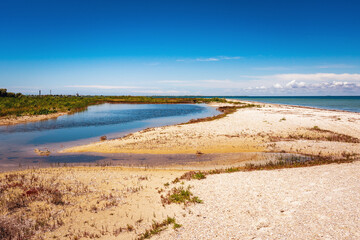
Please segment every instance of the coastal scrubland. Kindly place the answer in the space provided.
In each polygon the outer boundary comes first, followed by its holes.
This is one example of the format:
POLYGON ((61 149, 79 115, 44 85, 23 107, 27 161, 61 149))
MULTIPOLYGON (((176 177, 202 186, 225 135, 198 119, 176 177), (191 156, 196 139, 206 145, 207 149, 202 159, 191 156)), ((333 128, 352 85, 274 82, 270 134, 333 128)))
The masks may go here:
POLYGON ((44 96, 34 95, 10 94, 4 90, 0 98, 0 117, 11 116, 22 116, 45 115, 63 112, 75 112, 84 110, 87 106, 105 103, 121 103, 144 104, 158 104, 195 103, 226 102, 226 99, 216 98, 167 97, 157 97, 135 96, 83 96, 61 95, 42 95, 44 96))

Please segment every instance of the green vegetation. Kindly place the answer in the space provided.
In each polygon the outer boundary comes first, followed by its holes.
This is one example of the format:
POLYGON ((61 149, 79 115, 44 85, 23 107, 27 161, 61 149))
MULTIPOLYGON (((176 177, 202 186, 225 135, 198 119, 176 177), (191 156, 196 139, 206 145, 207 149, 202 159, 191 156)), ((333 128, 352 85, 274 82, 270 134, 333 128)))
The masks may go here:
POLYGON ((182 203, 186 206, 192 203, 202 203, 202 199, 201 201, 197 196, 193 196, 193 194, 190 190, 190 186, 187 186, 189 187, 185 189, 184 187, 175 187, 170 190, 165 196, 161 195, 161 200, 163 205, 174 203, 180 204, 182 203))
POLYGON ((216 98, 202 98, 158 97, 132 96, 69 96, 61 95, 27 96, 20 93, 17 94, 13 93, 8 93, 6 89, 0 89, 0 117, 5 116, 43 115, 60 112, 76 112, 84 110, 91 105, 106 103, 123 103, 144 104, 148 103, 155 104, 160 104, 193 103, 226 102, 226 99, 216 98))
POLYGON ((176 222, 175 218, 168 217, 165 220, 159 223, 160 222, 153 221, 153 223, 151 227, 151 229, 147 230, 136 239, 140 240, 147 239, 151 238, 151 236, 158 234, 162 231, 166 229, 168 225, 173 224, 173 228, 175 229, 181 227, 181 225, 177 223, 176 222))
POLYGON ((23 96, 21 93, 19 93, 7 92, 7 89, 0 89, 0 97, 7 97, 16 98, 14 97, 19 98, 23 96))

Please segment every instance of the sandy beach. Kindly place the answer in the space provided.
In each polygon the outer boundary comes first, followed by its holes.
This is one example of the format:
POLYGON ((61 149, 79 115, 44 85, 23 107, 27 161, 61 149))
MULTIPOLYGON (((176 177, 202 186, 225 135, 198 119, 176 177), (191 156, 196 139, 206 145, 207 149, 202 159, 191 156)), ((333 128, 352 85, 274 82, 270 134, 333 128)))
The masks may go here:
POLYGON ((197 239, 201 240, 222 239, 360 239, 360 184, 358 180, 360 176, 360 162, 348 164, 333 164, 314 167, 276 170, 232 173, 216 175, 212 175, 201 181, 191 180, 192 190, 204 203, 191 206, 187 209, 187 216, 180 215, 176 220, 183 226, 175 231, 170 229, 152 239, 197 239))
POLYGON ((191 154, 202 153, 206 154, 211 153, 263 152, 282 152, 329 156, 340 156, 348 154, 360 154, 360 113, 327 110, 274 104, 261 104, 260 107, 238 109, 235 113, 230 114, 223 118, 211 121, 194 123, 148 129, 128 135, 122 138, 73 147, 63 150, 63 152, 89 152, 112 153, 141 153, 160 154, 183 153, 191 154))
MULTIPOLYGON (((31 239, 134 239, 151 227, 154 220, 159 222, 168 217, 177 217, 182 211, 181 206, 174 204, 163 207, 160 197, 159 191, 163 191, 164 184, 180 176, 185 171, 173 170, 139 169, 134 168, 110 167, 61 167, 43 169, 29 170, 7 173, 0 173, 0 187, 1 191, 0 206, 1 211, 0 220, 0 235, 7 239, 6 232, 20 233, 33 232, 31 239), (18 211, 12 211, 13 207, 18 211)), ((19 239, 30 239, 26 236, 19 239)))

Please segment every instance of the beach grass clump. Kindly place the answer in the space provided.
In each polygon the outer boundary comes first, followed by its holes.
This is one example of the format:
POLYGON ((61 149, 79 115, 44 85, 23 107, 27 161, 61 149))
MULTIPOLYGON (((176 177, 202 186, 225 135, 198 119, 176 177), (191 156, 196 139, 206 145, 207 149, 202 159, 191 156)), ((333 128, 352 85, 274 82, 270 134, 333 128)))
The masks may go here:
POLYGON ((143 233, 139 235, 137 239, 140 240, 148 239, 152 237, 154 235, 159 234, 159 233, 167 228, 167 226, 173 224, 173 228, 176 229, 182 226, 176 222, 175 218, 167 217, 166 219, 161 222, 159 222, 153 221, 153 222, 150 229, 148 229, 143 233))
POLYGON ((199 180, 207 178, 206 177, 205 172, 201 171, 189 171, 191 172, 187 172, 181 176, 180 175, 179 181, 182 180, 188 180, 195 179, 199 180))
POLYGON ((30 239, 34 234, 34 229, 33 225, 30 221, 16 217, 0 215, 0 239, 4 240, 23 239, 30 239))
POLYGON ((163 205, 175 203, 178 204, 183 204, 186 206, 187 206, 193 203, 202 203, 202 199, 201 201, 197 196, 193 196, 193 194, 190 190, 190 186, 189 186, 186 188, 185 189, 182 185, 181 187, 175 187, 170 190, 165 196, 161 195, 161 201, 163 205))
POLYGON ((199 180, 207 178, 206 177, 204 173, 200 172, 196 172, 193 177, 193 178, 199 180))

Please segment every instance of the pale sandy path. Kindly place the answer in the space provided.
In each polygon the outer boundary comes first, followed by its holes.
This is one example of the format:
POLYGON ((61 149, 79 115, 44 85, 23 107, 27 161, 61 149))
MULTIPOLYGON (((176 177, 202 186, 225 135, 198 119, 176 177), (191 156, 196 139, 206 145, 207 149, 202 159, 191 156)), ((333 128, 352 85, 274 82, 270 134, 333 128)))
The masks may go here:
POLYGON ((168 230, 151 239, 254 239, 360 239, 360 161, 349 164, 336 164, 305 168, 288 169, 268 171, 244 172, 208 176, 206 180, 194 180, 190 183, 195 187, 191 190, 205 202, 188 208, 192 213, 185 216, 177 216, 177 221, 183 225, 178 231, 168 230))

